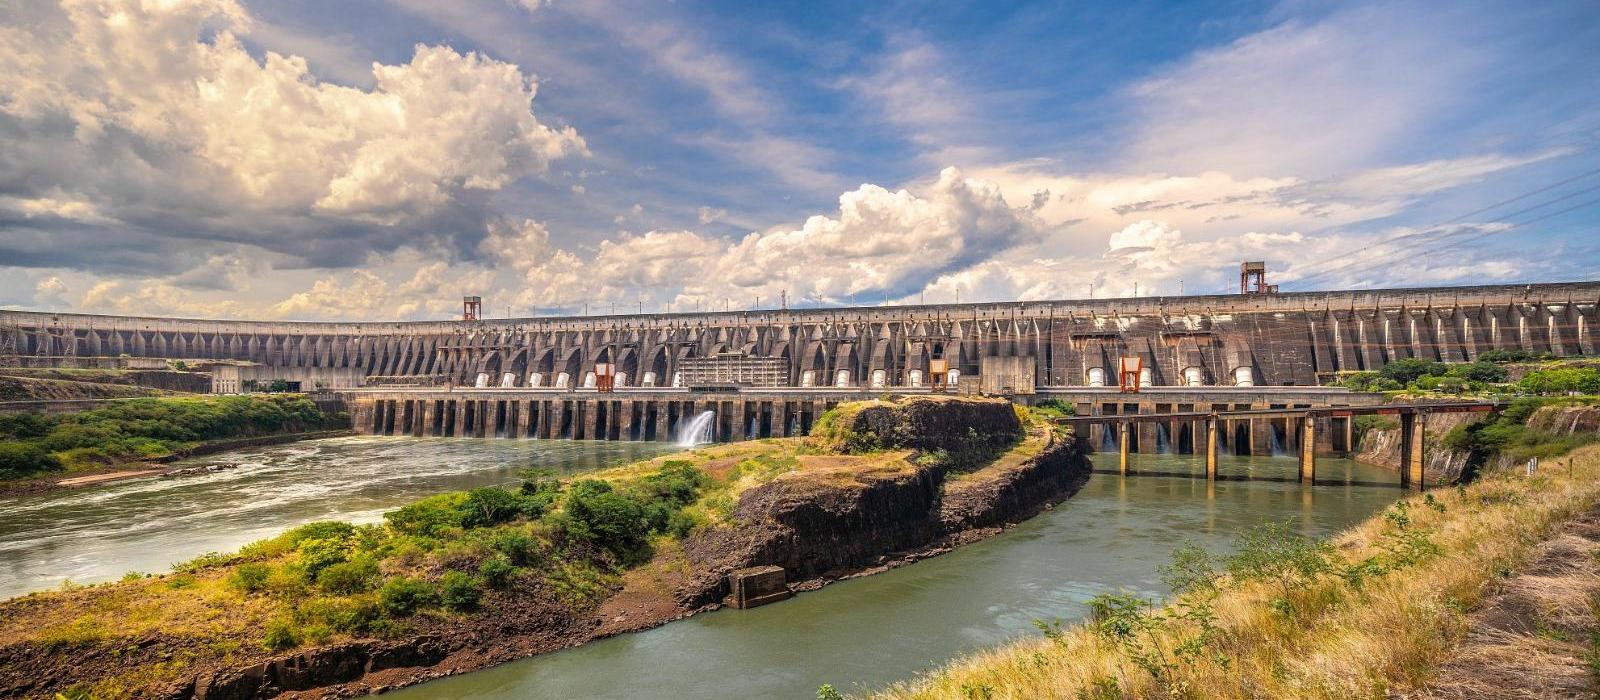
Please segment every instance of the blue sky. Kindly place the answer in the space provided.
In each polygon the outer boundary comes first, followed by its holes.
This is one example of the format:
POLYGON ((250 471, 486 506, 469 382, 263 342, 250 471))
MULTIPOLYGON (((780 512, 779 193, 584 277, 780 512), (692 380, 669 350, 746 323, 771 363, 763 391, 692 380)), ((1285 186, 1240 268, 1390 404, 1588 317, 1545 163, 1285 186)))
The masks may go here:
POLYGON ((493 314, 745 307, 786 294, 798 305, 1067 297, 1223 292, 1242 258, 1264 258, 1284 290, 1580 279, 1600 277, 1600 150, 1600 7, 1590 3, 766 3, 358 0, 343 3, 181 0, 156 9, 128 0, 26 0, 0 11, 0 130, 11 151, 0 165, 0 306, 107 312, 281 318, 432 318, 449 316, 461 294, 483 294, 493 314))

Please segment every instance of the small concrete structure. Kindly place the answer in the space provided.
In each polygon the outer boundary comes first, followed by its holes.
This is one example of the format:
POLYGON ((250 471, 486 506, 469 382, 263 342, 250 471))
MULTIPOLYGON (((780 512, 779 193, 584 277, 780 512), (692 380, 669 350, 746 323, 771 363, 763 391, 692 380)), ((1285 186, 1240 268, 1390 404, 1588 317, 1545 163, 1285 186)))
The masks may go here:
POLYGON ((735 570, 729 574, 730 593, 729 604, 733 607, 743 609, 750 608, 787 599, 792 595, 786 586, 786 575, 784 569, 778 566, 762 566, 735 570))

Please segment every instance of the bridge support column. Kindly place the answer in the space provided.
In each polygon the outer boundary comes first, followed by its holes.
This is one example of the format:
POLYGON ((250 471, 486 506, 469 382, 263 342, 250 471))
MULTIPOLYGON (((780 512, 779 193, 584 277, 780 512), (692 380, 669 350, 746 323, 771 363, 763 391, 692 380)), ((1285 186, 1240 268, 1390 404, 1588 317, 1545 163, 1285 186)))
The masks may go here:
POLYGON ((1208 481, 1214 481, 1217 477, 1220 430, 1220 420, 1213 415, 1204 420, 1206 477, 1208 481))
POLYGON ((1130 423, 1125 420, 1118 423, 1119 473, 1125 477, 1129 471, 1130 423))
POLYGON ((1402 413, 1400 417, 1401 421, 1401 456, 1400 465, 1402 486, 1419 491, 1426 489, 1424 468, 1425 464, 1424 439, 1426 415, 1421 413, 1402 413))
POLYGON ((617 424, 618 428, 618 440, 626 441, 635 440, 635 401, 621 401, 617 403, 619 412, 617 424))
POLYGON ((584 439, 593 440, 603 440, 606 436, 600 431, 601 425, 601 411, 600 402, 585 400, 578 402, 582 407, 584 418, 584 439))
POLYGON ((1302 429, 1299 440, 1300 456, 1300 482, 1311 485, 1315 485, 1316 459, 1316 419, 1313 414, 1307 413, 1301 419, 1302 429))
POLYGON ((788 428, 788 402, 779 400, 772 403, 771 424, 771 437, 789 437, 788 428))
POLYGON ((451 437, 465 437, 469 436, 467 429, 467 406, 469 401, 463 399, 455 401, 455 418, 451 432, 451 437))

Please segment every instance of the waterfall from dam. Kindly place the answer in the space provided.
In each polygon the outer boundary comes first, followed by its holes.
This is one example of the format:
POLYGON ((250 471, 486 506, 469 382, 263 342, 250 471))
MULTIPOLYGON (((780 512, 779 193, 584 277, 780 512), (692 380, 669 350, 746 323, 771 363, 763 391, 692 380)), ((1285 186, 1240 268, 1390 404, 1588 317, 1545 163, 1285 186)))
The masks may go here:
POLYGON ((712 427, 715 416, 715 412, 707 410, 697 415, 680 430, 677 444, 681 447, 692 447, 696 445, 713 442, 712 427))

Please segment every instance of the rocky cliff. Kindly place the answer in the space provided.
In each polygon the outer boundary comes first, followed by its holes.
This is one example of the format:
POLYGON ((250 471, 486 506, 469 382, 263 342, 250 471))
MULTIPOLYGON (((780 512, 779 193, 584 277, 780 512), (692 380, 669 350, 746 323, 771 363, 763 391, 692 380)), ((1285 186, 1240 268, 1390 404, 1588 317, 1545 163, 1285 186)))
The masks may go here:
POLYGON ((1010 404, 1000 401, 913 400, 902 404, 870 406, 850 417, 850 429, 872 434, 881 446, 917 448, 909 458, 881 462, 866 468, 837 457, 834 464, 814 464, 744 493, 733 516, 736 526, 708 529, 685 542, 685 551, 699 574, 679 595, 686 604, 713 602, 725 594, 727 572, 749 566, 782 566, 793 580, 833 579, 893 561, 943 551, 970 531, 1018 522, 1069 495, 1086 479, 1091 466, 1072 442, 1042 428, 1017 443, 1024 430, 1010 404), (971 473, 953 470, 949 462, 921 458, 936 449, 950 454, 1003 438, 971 436, 1002 436, 1013 447, 997 460, 971 473))

